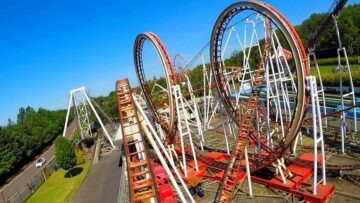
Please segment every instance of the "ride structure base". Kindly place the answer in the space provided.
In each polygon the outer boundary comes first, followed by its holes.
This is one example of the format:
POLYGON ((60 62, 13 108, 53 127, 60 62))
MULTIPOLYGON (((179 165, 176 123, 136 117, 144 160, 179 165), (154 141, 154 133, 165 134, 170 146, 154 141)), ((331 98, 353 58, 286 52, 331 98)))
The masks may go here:
MULTIPOLYGON (((318 203, 322 203, 327 201, 334 192, 335 188, 333 184, 325 184, 327 185, 318 184, 317 189, 317 193, 315 196, 313 193, 313 184, 307 182, 313 173, 313 168, 311 167, 313 162, 313 153, 305 153, 293 164, 291 164, 286 168, 291 172, 292 176, 286 178, 286 183, 284 183, 279 175, 276 176, 270 179, 267 179, 255 176, 252 176, 252 180, 257 183, 259 183, 275 189, 290 193, 308 202, 318 203), (296 163, 303 163, 301 165, 296 163)), ((318 157, 318 166, 322 162, 320 154, 318 157)))

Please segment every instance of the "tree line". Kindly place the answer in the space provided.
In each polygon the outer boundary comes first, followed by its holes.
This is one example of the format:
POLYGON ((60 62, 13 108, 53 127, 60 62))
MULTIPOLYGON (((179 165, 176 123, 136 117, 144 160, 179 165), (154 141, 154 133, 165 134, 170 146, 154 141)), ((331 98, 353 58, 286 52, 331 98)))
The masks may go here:
MULTIPOLYGON (((352 4, 341 10, 337 20, 343 45, 347 50, 349 55, 360 55, 360 4, 352 4)), ((325 13, 317 13, 313 14, 299 25, 294 27, 301 38, 303 44, 307 45, 309 39, 313 33, 319 26, 323 20, 329 15, 325 13)), ((322 37, 318 43, 316 47, 318 51, 337 48, 338 46, 337 38, 335 28, 333 21, 330 27, 322 37)), ((335 49, 332 53, 327 53, 322 57, 326 58, 337 55, 335 49), (325 56, 330 54, 332 56, 325 56)))
POLYGON ((16 123, 15 123, 9 119, 8 124, 5 126, 0 127, 0 186, 13 174, 23 166, 30 161, 50 144, 51 144, 56 137, 62 132, 66 114, 66 110, 59 110, 53 111, 40 108, 37 111, 30 107, 20 108, 17 117, 16 123))
MULTIPOLYGON (((349 59, 349 63, 352 68, 352 78, 356 87, 359 83, 360 79, 359 67, 358 62, 358 57, 360 54, 360 4, 354 4, 348 6, 341 11, 337 19, 337 22, 339 27, 342 44, 342 46, 346 48, 349 59)), ((339 86, 339 74, 336 68, 338 63, 337 54, 338 42, 334 22, 331 21, 332 24, 320 39, 315 48, 319 66, 327 66, 328 70, 321 73, 324 85, 335 86, 339 86)), ((316 13, 311 15, 308 19, 304 20, 300 25, 294 26, 305 48, 309 40, 313 33, 327 16, 329 14, 323 13, 316 13)), ((241 67, 243 62, 243 51, 234 51, 231 56, 224 61, 226 66, 237 66, 241 67)), ((250 67, 254 67, 254 65, 258 64, 260 60, 258 50, 254 49, 249 58, 250 67)), ((289 50, 288 44, 286 44, 285 40, 278 30, 276 32, 283 47, 289 50)), ((349 85, 350 83, 348 73, 343 73, 343 85, 349 85)), ((346 64, 344 59, 342 56, 341 60, 342 64, 346 64)), ((263 44, 263 40, 261 40, 259 44, 263 44)), ((311 59, 312 67, 314 61, 311 59)))
MULTIPOLYGON (((31 161, 45 149, 54 142, 57 137, 62 134, 64 126, 66 114, 66 110, 47 110, 43 108, 36 110, 30 106, 25 108, 20 108, 15 122, 9 119, 7 125, 3 126, 0 126, 0 185, 4 184, 7 180, 10 177, 21 169, 26 164, 31 161)), ((118 120, 118 112, 115 91, 111 91, 109 95, 96 97, 95 100, 110 118, 111 120, 116 121, 118 120)), ((95 128, 100 126, 95 118, 95 116, 91 114, 91 120, 95 122, 95 128)), ((74 118, 73 113, 70 116, 70 121, 74 118)), ((74 108, 70 111, 74 113, 74 108)), ((102 121, 106 123, 108 121, 104 120, 102 121)))

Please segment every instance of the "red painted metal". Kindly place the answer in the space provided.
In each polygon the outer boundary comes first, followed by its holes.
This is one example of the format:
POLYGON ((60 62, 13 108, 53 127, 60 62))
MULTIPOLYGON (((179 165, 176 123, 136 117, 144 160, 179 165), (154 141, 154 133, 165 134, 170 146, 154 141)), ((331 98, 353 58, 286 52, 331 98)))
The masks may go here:
MULTIPOLYGON (((189 147, 185 144, 185 152, 181 152, 179 145, 179 137, 176 136, 177 124, 176 108, 175 103, 174 97, 172 93, 172 86, 176 85, 176 77, 173 66, 171 62, 170 58, 164 45, 161 41, 155 34, 150 32, 146 32, 138 35, 135 41, 134 48, 134 54, 135 66, 138 79, 140 83, 141 88, 144 95, 147 103, 150 108, 151 113, 155 121, 161 125, 162 129, 166 132, 167 136, 165 141, 165 145, 170 144, 174 144, 176 150, 179 155, 183 153, 187 156, 193 154, 189 147), (167 90, 169 94, 170 102, 168 107, 170 110, 169 122, 166 122, 161 116, 158 111, 159 106, 155 105, 155 104, 151 97, 146 79, 142 62, 142 50, 145 39, 151 42, 159 55, 164 69, 165 76, 167 83, 167 90)), ((203 178, 205 170, 205 166, 197 172, 190 168, 195 168, 190 166, 194 163, 190 161, 188 165, 189 169, 184 169, 188 171, 188 177, 184 179, 186 183, 196 186, 203 178)))
POLYGON ((176 140, 176 116, 175 101, 173 96, 171 87, 176 84, 176 76, 174 70, 174 68, 166 48, 158 36, 150 32, 146 32, 138 35, 135 41, 134 46, 134 63, 138 79, 139 82, 146 101, 150 109, 152 115, 155 121, 160 124, 162 128, 166 133, 168 135, 166 143, 174 144, 176 140), (160 57, 164 69, 167 85, 167 89, 169 94, 170 106, 169 104, 170 111, 169 122, 167 122, 163 119, 159 113, 157 108, 151 97, 150 91, 148 87, 148 83, 146 80, 142 59, 142 55, 143 47, 145 41, 149 41, 153 45, 160 57))
MULTIPOLYGON (((310 202, 314 202, 319 203, 326 202, 334 191, 334 185, 330 184, 325 185, 318 185, 318 194, 313 196, 312 191, 312 184, 306 183, 313 174, 313 153, 305 153, 300 157, 296 160, 292 160, 290 165, 287 166, 287 168, 293 175, 292 177, 288 177, 285 185, 280 176, 276 176, 272 178, 268 179, 262 178, 255 175, 251 177, 254 182, 261 184, 265 186, 280 190, 284 192, 292 194, 300 198, 310 202)), ((230 157, 226 154, 215 152, 211 152, 204 155, 209 158, 208 165, 206 164, 207 169, 213 171, 218 171, 214 174, 206 174, 203 176, 207 179, 215 181, 221 181, 225 170, 224 166, 220 164, 218 168, 220 170, 216 170, 211 166, 222 163, 230 157)), ((242 171, 238 174, 237 180, 238 182, 242 181, 245 177, 245 173, 242 171)), ((320 154, 318 157, 318 165, 321 165, 322 160, 320 154)), ((245 164, 242 160, 242 165, 245 166, 245 164)))
MULTIPOLYGON (((313 192, 313 185, 306 182, 312 175, 313 169, 311 164, 297 164, 300 163, 313 163, 313 153, 305 153, 295 162, 286 168, 294 175, 291 177, 286 178, 287 183, 283 183, 280 176, 276 176, 269 180, 255 176, 251 176, 253 181, 267 186, 276 189, 292 194, 308 202, 321 203, 326 202, 334 191, 334 185, 330 184, 325 185, 319 184, 317 190, 317 195, 313 195, 312 190, 313 192)), ((319 154, 318 161, 319 166, 322 161, 319 154)))
MULTIPOLYGON (((197 154, 197 158, 199 163, 200 172, 191 171, 191 161, 189 168, 189 178, 185 180, 189 185, 194 185, 204 177, 221 182, 216 201, 225 202, 231 201, 236 184, 244 178, 244 170, 243 152, 248 138, 250 146, 257 143, 257 132, 251 127, 258 97, 258 93, 254 90, 246 103, 244 102, 246 113, 242 114, 235 108, 229 94, 226 90, 226 79, 223 73, 225 69, 230 69, 234 71, 240 70, 240 67, 223 67, 221 55, 221 48, 223 36, 228 24, 234 16, 245 10, 251 10, 259 13, 276 25, 279 31, 283 34, 285 39, 289 44, 290 49, 287 53, 288 57, 293 59, 297 76, 298 91, 295 114, 292 121, 287 122, 288 127, 286 133, 286 137, 277 144, 274 149, 270 149, 266 144, 265 140, 261 140, 262 155, 260 160, 252 156, 250 167, 253 172, 269 165, 284 154, 296 137, 304 120, 308 105, 309 97, 306 90, 305 77, 309 75, 310 70, 307 61, 306 53, 300 39, 292 25, 276 10, 270 6, 264 3, 256 2, 251 1, 236 3, 228 7, 219 17, 213 29, 210 45, 211 64, 215 78, 216 86, 223 104, 228 113, 239 128, 238 137, 232 149, 231 156, 219 153, 212 152, 206 155, 197 154), (205 168, 217 172, 215 175, 211 175, 205 174, 205 168), (228 160, 228 164, 223 163, 228 160)), ((155 122, 159 123, 168 135, 166 143, 177 144, 178 139, 176 135, 176 114, 174 100, 171 92, 171 86, 176 85, 176 77, 172 63, 164 45, 158 37, 152 33, 141 33, 136 39, 134 46, 134 57, 136 70, 139 82, 146 101, 154 118, 155 122), (160 56, 161 61, 164 67, 170 101, 170 122, 165 122, 158 113, 158 106, 155 105, 151 98, 144 72, 142 61, 142 51, 143 45, 146 40, 151 42, 160 56)), ((333 193, 334 189, 333 185, 323 186, 319 186, 319 195, 315 196, 310 193, 312 185, 304 182, 312 175, 312 168, 301 165, 297 165, 295 162, 287 167, 295 175, 289 180, 287 184, 283 184, 279 176, 269 180, 253 177, 255 181, 296 195, 304 198, 304 200, 314 202, 323 202, 333 193)), ((157 181, 164 189, 160 197, 166 199, 169 195, 168 186, 164 186, 166 181, 165 177, 160 177, 157 181)), ((264 73, 262 68, 265 58, 263 55, 257 74, 256 78, 261 78, 264 73)), ((263 80, 254 80, 253 85, 254 87, 262 85, 263 80)), ((183 153, 190 154, 188 147, 185 147, 185 152, 178 152, 179 154, 183 153)), ((310 155, 306 154, 301 161, 305 162, 310 155)), ((262 117, 262 110, 260 106, 257 110, 262 117)), ((160 169, 157 173, 164 176, 160 169)), ((268 50, 265 46, 264 53, 268 50)))
POLYGON ((155 181, 157 185, 161 185, 166 183, 169 182, 169 178, 165 171, 164 167, 163 167, 159 165, 157 166, 153 166, 153 172, 155 177, 155 181))
POLYGON ((163 166, 153 163, 152 162, 154 177, 155 177, 155 181, 158 186, 158 190, 160 202, 163 203, 176 203, 177 201, 176 196, 175 196, 169 183, 169 178, 163 166))
MULTIPOLYGON (((214 75, 218 93, 228 113, 236 124, 241 128, 242 122, 241 113, 232 102, 229 93, 226 89, 226 79, 223 73, 225 68, 222 63, 221 49, 223 36, 231 19, 236 15, 245 10, 251 10, 259 13, 265 17, 271 19, 271 22, 274 23, 283 34, 286 40, 289 44, 290 50, 293 56, 297 77, 298 93, 296 106, 292 122, 287 123, 288 127, 285 132, 286 136, 275 146, 273 150, 263 143, 260 144, 263 151, 267 152, 268 156, 262 156, 260 160, 255 160, 254 163, 251 167, 251 171, 255 171, 267 166, 279 158, 292 143, 300 129, 305 115, 308 104, 309 96, 306 92, 305 83, 305 78, 309 73, 306 54, 301 42, 295 30, 281 14, 273 8, 266 4, 252 1, 250 2, 242 2, 236 3, 230 6, 218 17, 213 30, 210 45, 210 55, 211 65, 214 75)), ((255 142, 257 142, 256 131, 253 130, 248 133, 238 137, 245 140, 248 137, 255 142)))
POLYGON ((134 101, 133 102, 132 92, 127 79, 116 81, 116 93, 118 105, 119 117, 122 131, 124 148, 126 159, 128 176, 129 186, 129 192, 130 202, 138 202, 147 201, 151 199, 158 199, 157 187, 153 177, 152 168, 150 164, 148 150, 140 129, 139 121, 134 101))
POLYGON ((180 172, 180 174, 186 184, 192 187, 196 187, 204 178, 206 167, 207 166, 203 163, 198 161, 198 165, 199 171, 196 171, 195 168, 195 163, 193 160, 189 160, 186 170, 187 170, 187 176, 186 178, 183 172, 180 172))
MULTIPOLYGON (((243 153, 245 149, 247 140, 246 141, 246 137, 250 134, 252 122, 255 115, 256 108, 259 96, 259 92, 255 91, 252 91, 246 104, 244 108, 246 110, 244 114, 241 118, 240 125, 238 133, 238 137, 232 148, 231 155, 229 162, 225 171, 216 196, 214 201, 225 202, 230 202, 233 198, 234 194, 236 190, 236 186, 238 182, 238 178, 244 165, 242 162, 243 160, 243 153)), ((266 26, 265 31, 266 35, 261 60, 259 64, 255 79, 252 85, 254 88, 259 87, 263 84, 264 67, 265 61, 268 55, 268 50, 270 46, 271 34, 270 21, 266 17, 265 22, 266 26)))
POLYGON ((177 203, 177 200, 174 194, 170 185, 169 184, 165 184, 160 186, 159 187, 159 194, 161 203, 177 203))

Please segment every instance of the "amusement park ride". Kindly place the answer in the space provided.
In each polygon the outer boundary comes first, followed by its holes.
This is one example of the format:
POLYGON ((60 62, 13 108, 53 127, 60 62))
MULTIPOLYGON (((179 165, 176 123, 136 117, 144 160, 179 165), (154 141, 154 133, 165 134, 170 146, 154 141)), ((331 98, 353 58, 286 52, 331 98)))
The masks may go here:
MULTIPOLYGON (((351 70, 347 60, 346 50, 342 45, 336 17, 347 0, 336 0, 330 9, 328 17, 310 39, 306 50, 292 25, 274 8, 264 3, 253 1, 245 1, 232 4, 221 13, 214 25, 210 41, 191 62, 175 70, 173 63, 164 45, 158 36, 150 32, 138 34, 134 44, 134 64, 140 87, 132 90, 127 79, 116 81, 116 91, 124 155, 124 173, 128 187, 123 188, 126 201, 133 202, 236 202, 238 192, 248 190, 248 196, 253 197, 253 182, 288 194, 297 200, 307 202, 326 202, 334 192, 335 186, 326 181, 326 172, 330 170, 352 170, 360 168, 359 165, 333 165, 326 163, 327 158, 323 133, 330 117, 336 117, 340 119, 341 139, 341 152, 345 153, 346 143, 354 137, 352 132, 357 132, 356 106, 354 87, 350 76, 351 92, 344 94, 340 87, 341 109, 331 112, 326 105, 323 86, 314 50, 317 42, 329 26, 334 21, 338 38, 338 58, 340 70, 340 86, 342 82, 343 65, 340 59, 345 56, 346 69, 351 77, 351 70), (162 65, 163 83, 148 76, 144 59, 144 44, 149 44, 154 47, 162 65), (241 66, 235 66, 227 60, 230 48, 235 46, 241 66), (304 151, 300 146, 306 138, 310 140, 313 147, 304 151), (314 76, 310 76, 310 68, 317 68, 319 86, 314 76), (351 105, 345 106, 344 101, 346 97, 351 97, 351 105), (353 120, 346 117, 349 111, 353 111, 353 120), (315 67, 311 67, 310 59, 314 60, 315 67), (194 77, 195 72, 202 77, 194 77), (322 178, 317 178, 320 170, 322 178), (190 69, 198 62, 196 68, 190 69)), ((173 62, 184 59, 181 55, 177 55, 173 62)))

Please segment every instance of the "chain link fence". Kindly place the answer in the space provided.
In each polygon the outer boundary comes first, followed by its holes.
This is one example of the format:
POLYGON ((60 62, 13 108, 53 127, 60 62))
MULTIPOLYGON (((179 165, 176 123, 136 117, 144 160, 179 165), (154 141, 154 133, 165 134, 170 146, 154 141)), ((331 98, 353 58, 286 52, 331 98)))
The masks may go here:
POLYGON ((17 191, 8 198, 5 201, 4 197, 0 198, 0 203, 20 203, 24 202, 40 187, 51 174, 59 168, 56 164, 54 158, 53 158, 47 162, 46 165, 43 166, 42 170, 37 173, 25 184, 19 188, 18 187, 17 191))

